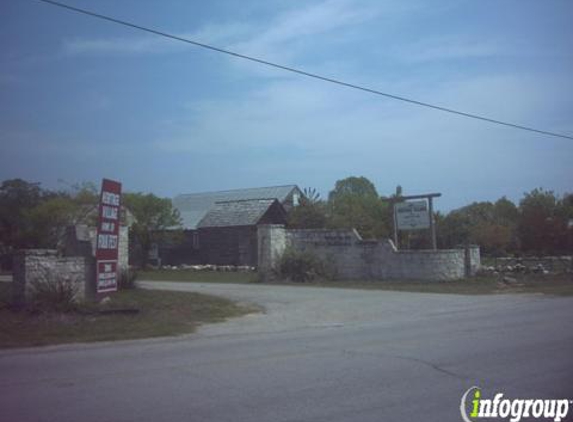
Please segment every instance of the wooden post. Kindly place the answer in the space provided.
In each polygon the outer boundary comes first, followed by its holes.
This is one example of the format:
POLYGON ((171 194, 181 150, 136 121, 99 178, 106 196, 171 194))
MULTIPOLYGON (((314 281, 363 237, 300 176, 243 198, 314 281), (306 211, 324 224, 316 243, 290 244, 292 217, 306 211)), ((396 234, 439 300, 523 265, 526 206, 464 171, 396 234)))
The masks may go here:
POLYGON ((428 198, 429 202, 429 208, 430 228, 432 245, 432 249, 435 250, 437 249, 436 233, 433 214, 433 199, 430 195, 428 198))
POLYGON ((395 197, 391 198, 382 198, 382 199, 391 203, 393 208, 394 236, 394 243, 397 249, 399 249, 399 235, 398 237, 399 232, 397 222, 396 210, 395 206, 398 201, 400 202, 405 201, 412 199, 427 199, 429 203, 428 206, 429 207, 430 227, 432 249, 437 250, 436 230, 433 213, 433 197, 440 197, 442 193, 427 193, 429 194, 415 195, 401 196, 398 198, 395 197))

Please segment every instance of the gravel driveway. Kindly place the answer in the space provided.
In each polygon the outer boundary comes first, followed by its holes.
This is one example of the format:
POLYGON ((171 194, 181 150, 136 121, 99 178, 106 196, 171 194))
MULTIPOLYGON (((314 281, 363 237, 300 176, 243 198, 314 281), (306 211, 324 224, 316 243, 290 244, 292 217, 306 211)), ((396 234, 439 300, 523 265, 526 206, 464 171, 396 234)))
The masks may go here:
POLYGON ((393 324, 397 321, 414 321, 428 319, 436 316, 453 317, 459 313, 467 314, 475 311, 492 315, 496 313, 504 313, 512 309, 527 308, 538 302, 544 303, 545 297, 541 295, 515 295, 469 296, 446 294, 433 294, 360 289, 349 289, 284 285, 260 285, 177 282, 144 282, 140 284, 146 288, 192 291, 226 297, 236 301, 259 305, 265 309, 262 313, 249 315, 219 324, 213 324, 202 327, 199 332, 204 335, 267 333, 307 329, 377 324, 393 324))

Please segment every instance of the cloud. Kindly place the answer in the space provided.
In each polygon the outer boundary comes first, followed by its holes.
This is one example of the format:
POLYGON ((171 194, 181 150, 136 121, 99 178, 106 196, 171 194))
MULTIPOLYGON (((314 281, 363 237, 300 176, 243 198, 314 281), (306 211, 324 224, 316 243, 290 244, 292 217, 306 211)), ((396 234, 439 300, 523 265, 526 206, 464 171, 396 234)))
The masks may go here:
POLYGON ((377 14, 374 8, 345 0, 328 0, 323 2, 283 13, 273 20, 267 27, 250 39, 236 43, 231 47, 243 53, 268 58, 279 57, 284 58, 284 46, 294 47, 294 43, 303 42, 312 43, 312 37, 321 34, 329 33, 347 27, 359 24, 367 20, 374 19, 377 14))
MULTIPOLYGON (((328 0, 302 8, 291 9, 280 14, 268 22, 256 21, 237 23, 222 22, 205 24, 197 31, 174 34, 177 36, 235 51, 242 54, 258 56, 267 60, 275 58, 286 60, 306 43, 312 43, 312 36, 328 33, 374 19, 378 13, 374 7, 348 0, 328 0)), ((179 52, 185 48, 185 44, 180 43, 151 34, 144 34, 140 36, 86 39, 80 38, 64 40, 63 51, 68 55, 101 54, 161 54, 179 52)))
POLYGON ((515 50, 502 45, 498 41, 494 42, 483 39, 483 35, 478 39, 473 39, 470 37, 463 38, 458 35, 449 37, 447 36, 438 37, 430 40, 425 39, 421 41, 409 44, 404 44, 393 48, 391 52, 391 56, 396 59, 411 64, 421 64, 430 62, 460 60, 465 59, 483 59, 506 54, 511 51, 515 50))
MULTIPOLYGON (((532 138, 527 133, 439 112, 311 80, 293 79, 270 81, 240 97, 188 103, 185 111, 153 145, 159 150, 173 152, 195 152, 208 151, 214 154, 239 153, 246 150, 281 148, 292 148, 309 155, 336 156, 352 156, 365 151, 387 157, 412 156, 409 150, 421 153, 416 160, 422 162, 431 157, 436 158, 460 144, 460 151, 475 151, 498 137, 509 143, 532 138)), ((552 129, 552 122, 540 120, 539 105, 552 101, 560 90, 558 84, 533 90, 531 78, 500 75, 481 75, 445 81, 438 85, 419 88, 402 86, 416 98, 430 98, 438 104, 488 116, 506 119, 512 122, 552 129)))
MULTIPOLYGON (((71 55, 110 54, 168 54, 184 51, 189 45, 153 34, 144 34, 139 36, 87 39, 80 38, 64 40, 63 47, 64 53, 71 55)), ((203 43, 210 43, 216 45, 223 45, 253 30, 249 25, 242 23, 231 23, 229 24, 207 24, 197 31, 174 34, 179 37, 203 43)))

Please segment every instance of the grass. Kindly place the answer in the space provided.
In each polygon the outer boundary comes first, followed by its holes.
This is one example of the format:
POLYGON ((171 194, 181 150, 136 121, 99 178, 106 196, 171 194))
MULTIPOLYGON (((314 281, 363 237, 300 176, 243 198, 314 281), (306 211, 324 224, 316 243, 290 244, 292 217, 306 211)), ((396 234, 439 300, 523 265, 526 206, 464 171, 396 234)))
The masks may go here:
POLYGON ((356 288, 408 292, 426 293, 472 295, 511 294, 542 294, 564 296, 573 295, 573 281, 570 275, 559 275, 551 276, 545 275, 532 277, 526 276, 516 277, 516 282, 507 284, 502 282, 496 277, 479 277, 449 281, 418 281, 414 280, 398 281, 339 281, 304 283, 310 285, 325 287, 356 288))
POLYGON ((94 306, 86 306, 70 313, 41 312, 30 310, 13 310, 8 307, 11 283, 0 283, 0 348, 22 347, 54 344, 132 339, 165 336, 170 336, 191 333, 202 323, 219 322, 231 317, 235 317, 258 311, 253 307, 240 305, 226 299, 197 293, 137 289, 121 291, 114 294, 107 309, 132 309, 140 311, 134 314, 99 314, 94 306))
MULTIPOLYGON (((280 285, 369 289, 410 292, 429 293, 473 295, 502 294, 509 293, 539 293, 551 295, 573 295, 573 274, 518 274, 512 276, 517 282, 503 283, 497 276, 483 276, 459 280, 438 282, 407 280, 371 281, 331 281, 325 280, 300 283, 281 281, 280 285)), ((258 283, 257 273, 217 272, 174 270, 157 270, 143 272, 137 277, 141 280, 194 282, 211 283, 231 283, 235 284, 258 283)), ((275 285, 278 283, 261 283, 275 285)))

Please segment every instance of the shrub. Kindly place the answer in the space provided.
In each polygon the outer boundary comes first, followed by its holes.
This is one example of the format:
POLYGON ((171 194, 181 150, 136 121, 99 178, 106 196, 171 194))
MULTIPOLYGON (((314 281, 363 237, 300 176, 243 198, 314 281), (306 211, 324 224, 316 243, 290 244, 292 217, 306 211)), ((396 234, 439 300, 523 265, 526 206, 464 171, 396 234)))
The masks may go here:
POLYGON ((126 270, 122 270, 119 274, 118 279, 118 290, 124 290, 133 289, 137 286, 135 281, 137 276, 137 272, 131 268, 126 270))
POLYGON ((48 272, 41 277, 31 282, 32 289, 31 300, 31 305, 33 309, 50 311, 67 312, 74 310, 77 305, 76 300, 76 296, 78 292, 78 285, 76 281, 68 277, 65 277, 48 272))
POLYGON ((281 257, 278 264, 278 274, 281 278, 290 280, 296 282, 307 282, 319 278, 332 278, 333 276, 330 266, 321 259, 315 254, 309 251, 298 251, 292 248, 287 248, 281 257))

